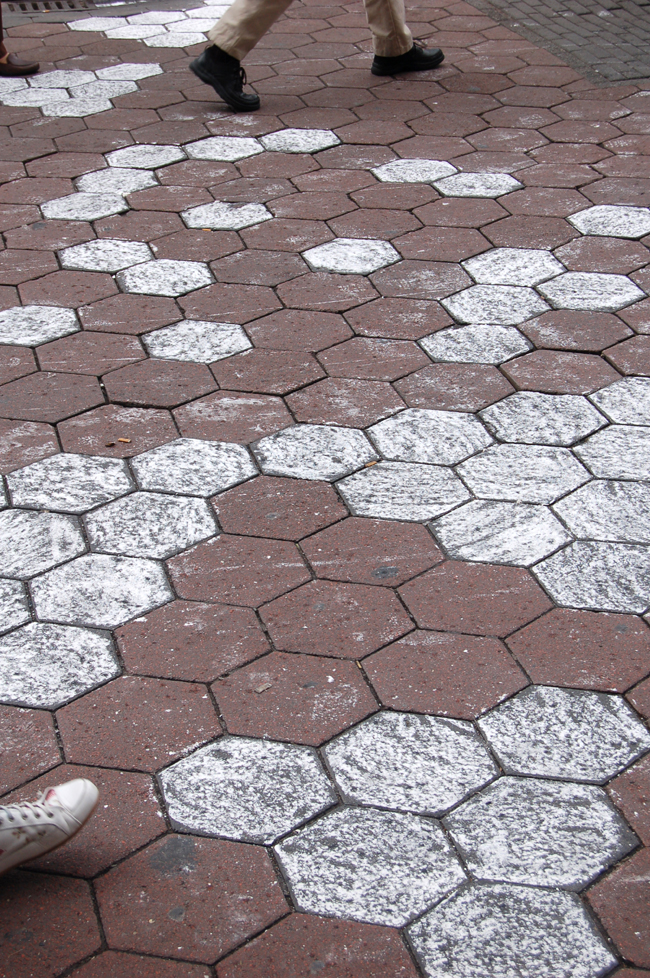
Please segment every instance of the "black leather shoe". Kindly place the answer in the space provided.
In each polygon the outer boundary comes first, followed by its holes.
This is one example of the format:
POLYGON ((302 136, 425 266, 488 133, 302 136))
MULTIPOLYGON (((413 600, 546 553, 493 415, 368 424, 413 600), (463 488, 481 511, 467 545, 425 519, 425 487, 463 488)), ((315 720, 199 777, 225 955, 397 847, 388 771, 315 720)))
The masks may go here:
POLYGON ((234 110, 238 112, 247 112, 254 111, 260 108, 260 100, 258 95, 243 93, 243 86, 246 82, 246 74, 239 61, 216 46, 212 45, 205 49, 203 53, 190 64, 190 69, 200 80, 213 87, 219 96, 234 110))
POLYGON ((441 64, 444 59, 444 53, 439 48, 427 49, 415 42, 412 49, 404 54, 396 57, 382 57, 375 55, 370 71, 374 75, 393 75, 406 72, 431 70, 441 64))

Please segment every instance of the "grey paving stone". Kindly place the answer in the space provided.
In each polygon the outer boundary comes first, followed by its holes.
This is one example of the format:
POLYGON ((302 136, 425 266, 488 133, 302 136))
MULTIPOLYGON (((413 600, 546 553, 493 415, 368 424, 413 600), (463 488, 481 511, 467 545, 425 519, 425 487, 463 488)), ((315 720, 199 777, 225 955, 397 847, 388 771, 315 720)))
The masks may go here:
POLYGON ((126 494, 135 488, 126 464, 123 460, 66 453, 60 453, 7 474, 7 482, 14 505, 66 513, 81 513, 126 494))
POLYGON ((627 424, 650 425, 650 378, 640 377, 628 377, 614 383, 590 395, 590 399, 611 421, 621 424, 627 424))
POLYGON ((535 286, 566 271, 565 267, 548 251, 535 249, 495 248, 485 253, 460 262, 470 276, 479 284, 526 286, 535 286))
POLYGON ((36 346, 79 331, 80 327, 74 310, 51 306, 28 305, 23 307, 12 307, 0 313, 0 342, 11 345, 36 346))
POLYGON ((322 817, 275 847, 276 856, 287 879, 297 908, 305 912, 391 926, 403 926, 464 881, 465 875, 438 823, 415 815, 367 809, 345 808, 322 817))
POLYGON ((210 508, 205 500, 192 497, 181 497, 149 492, 137 492, 99 508, 84 518, 91 549, 96 552, 137 557, 166 558, 216 534, 216 524, 210 508))
POLYGON ((120 26, 126 26, 127 22, 125 18, 117 17, 90 17, 76 21, 72 21, 68 24, 69 30, 76 30, 102 32, 120 26))
POLYGON ((44 116, 59 118, 65 117, 82 118, 108 111, 113 108, 113 104, 108 98, 100 97, 81 97, 53 102, 49 102, 40 108, 44 116))
POLYGON ((110 635, 83 628, 75 628, 46 623, 31 623, 0 639, 0 702, 39 709, 56 709, 78 696, 120 675, 120 667, 113 650, 110 635))
POLYGON ((436 906, 421 920, 409 928, 408 935, 427 978, 596 978, 609 972, 617 962, 576 895, 500 883, 496 884, 474 884, 463 888, 436 906))
POLYGON ((170 32, 159 34, 153 37, 148 37, 144 39, 144 44, 150 47, 161 47, 179 49, 199 44, 205 43, 206 38, 204 33, 194 32, 170 32))
POLYGON ((81 99, 89 99, 100 98, 111 99, 138 91, 138 86, 133 81, 125 79, 96 79, 73 88, 72 95, 74 100, 81 99))
POLYGON ((31 615, 25 589, 23 584, 17 581, 9 580, 0 580, 0 635, 30 621, 31 615))
POLYGON ((186 159, 186 154, 180 146, 170 145, 137 144, 132 146, 127 146, 107 154, 105 159, 111 167, 146 169, 155 169, 186 159))
POLYGON ((645 293, 626 276, 587 272, 566 272, 552 280, 539 285, 538 290, 554 308, 573 310, 588 310, 608 312, 614 312, 646 297, 645 293))
POLYGON ((93 82, 96 78, 95 72, 91 71, 75 69, 64 70, 60 69, 47 72, 40 73, 28 79, 28 83, 31 88, 72 88, 93 82))
POLYGON ((171 600, 173 596, 161 565, 154 560, 96 554, 87 554, 34 580, 31 584, 31 592, 37 615, 41 619, 68 624, 88 625, 100 628, 114 628, 171 600))
POLYGON ((187 320, 156 330, 142 337, 145 347, 152 356, 163 359, 204 363, 212 363, 251 348, 251 343, 242 327, 236 324, 187 320))
POLYGON ((207 264, 193 261, 179 261, 171 259, 161 259, 143 263, 118 273, 117 280, 123 291, 131 293, 176 297, 206 286, 214 281, 207 264))
POLYGON ((181 213, 182 218, 188 228, 206 228, 226 230, 239 230, 272 219, 273 215, 263 204, 251 203, 231 203, 216 201, 216 202, 191 208, 181 213))
POLYGON ((440 301, 444 307, 455 320, 461 323, 493 323, 503 325, 516 325, 549 310, 549 306, 532 289, 523 287, 499 285, 476 285, 440 301))
POLYGON ((65 88, 46 88, 42 89, 28 88, 14 91, 1 95, 3 105, 13 107, 40 107, 45 106, 49 103, 68 101, 69 95, 65 88))
POLYGON ((264 474, 328 481, 340 479, 374 460, 378 457, 363 433, 356 429, 322 425, 299 424, 285 429, 262 439, 251 447, 264 474))
POLYGON ((613 425, 593 435, 582 444, 575 447, 574 452, 598 478, 627 479, 642 481, 650 480, 650 427, 613 425))
POLYGON ((650 605, 650 552, 647 547, 620 543, 584 541, 578 541, 559 553, 538 564, 534 569, 534 573, 552 598, 562 606, 614 612, 644 613, 650 605))
POLYGON ((311 154, 338 145, 340 140, 335 133, 328 129, 309 129, 289 128, 272 133, 260 137, 260 141, 266 150, 288 153, 304 153, 311 154))
POLYGON ((461 482, 450 469, 437 466, 384 461, 367 468, 339 482, 337 488, 354 515, 417 522, 423 522, 447 512, 471 497, 461 482))
POLYGON ((629 482, 599 481, 583 487, 553 506, 555 513, 560 516, 575 536, 584 539, 622 541, 620 542, 650 544, 650 485, 629 482))
POLYGON ((138 263, 147 262, 154 258, 148 245, 140 242, 130 242, 114 239, 99 239, 64 249, 60 254, 61 263, 63 268, 95 271, 114 272, 120 271, 138 263))
POLYGON ((168 768, 159 777, 169 816, 174 827, 205 835, 225 837, 239 841, 269 844, 336 803, 336 795, 314 750, 304 746, 244 738, 223 737, 168 768))
POLYGON ((102 193, 109 193, 125 195, 155 186, 159 183, 150 171, 136 168, 116 167, 111 167, 85 174, 76 181, 77 190, 95 194, 102 193))
POLYGON ((258 471, 245 447, 237 444, 214 442, 186 438, 165 444, 142 454, 133 459, 131 464, 139 485, 144 490, 176 493, 207 497, 223 491, 257 475, 258 471))
POLYGON ((342 734, 322 750, 324 757, 346 802, 411 812, 422 815, 440 815, 496 776, 498 771, 488 752, 471 724, 463 721, 404 713, 381 712, 342 734))
POLYGON ((525 566, 530 566, 541 560, 573 538, 546 507, 520 503, 477 500, 468 503, 456 510, 435 520, 431 525, 434 534, 452 559, 525 566))
POLYGON ((44 218, 49 219, 92 221, 127 211, 129 206, 123 196, 116 193, 93 193, 80 192, 46 202, 40 205, 44 218))
POLYGON ((650 208, 615 205, 597 205, 572 215, 568 219, 571 224, 584 235, 596 235, 620 238, 639 239, 650 233, 650 208))
POLYGON ((378 451, 387 459, 395 461, 451 465, 463 460, 491 444, 493 440, 478 419, 474 415, 457 412, 410 408, 369 428, 368 434, 378 451))
POLYGON ((589 481, 590 475, 567 448, 518 445, 497 445, 490 448, 460 465, 457 470, 474 495, 486 499, 545 504, 553 503, 562 496, 589 481))
POLYGON ((400 260, 400 255, 388 242, 381 240, 357 238, 337 238, 301 253, 313 271, 329 271, 342 274, 368 275, 400 260))
POLYGON ((83 553, 86 547, 78 521, 73 517, 51 513, 9 509, 0 512, 0 572, 5 577, 26 580, 83 553))
POLYGON ((529 444, 570 446, 606 425, 606 420, 589 402, 586 398, 578 395, 552 395, 534 392, 518 392, 479 412, 480 416, 489 429, 502 441, 529 444))
POLYGON ((454 197, 496 198, 522 188, 522 184, 508 173, 476 172, 464 172, 433 181, 433 185, 443 196, 454 197))
POLYGON ((499 325, 474 324, 465 326, 456 326, 444 329, 420 340, 420 344, 435 362, 483 363, 498 365, 532 349, 532 345, 515 327, 499 325))
POLYGON ((382 182, 401 183, 428 183, 456 173, 456 167, 445 161, 422 159, 398 159, 371 169, 372 173, 382 182))
POLYGON ((507 774, 542 777, 602 784, 626 767, 650 748, 650 733, 622 697, 588 691, 531 685, 479 719, 478 724, 507 774))
POLYGON ((163 73, 160 64, 150 63, 122 63, 98 69, 95 73, 97 77, 101 79, 116 80, 126 79, 135 81, 163 73))
POLYGON ((638 840, 615 809, 603 789, 591 785, 571 784, 537 779, 504 777, 464 803, 443 821, 471 874, 478 879, 579 890, 637 846, 638 840))
POLYGON ((239 137, 213 136, 186 145, 184 148, 189 158, 218 161, 237 161, 263 152, 263 147, 257 139, 253 138, 239 137))

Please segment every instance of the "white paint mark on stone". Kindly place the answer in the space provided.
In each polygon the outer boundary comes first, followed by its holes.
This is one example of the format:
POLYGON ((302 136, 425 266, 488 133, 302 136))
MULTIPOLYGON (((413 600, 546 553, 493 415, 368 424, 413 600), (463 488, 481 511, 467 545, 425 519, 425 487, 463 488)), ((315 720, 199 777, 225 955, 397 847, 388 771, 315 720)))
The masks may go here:
POLYGON ((507 773, 602 784, 629 765, 650 748, 650 733, 622 697, 589 691, 540 686, 529 686, 476 721, 507 773))
POLYGON ((341 140, 330 129, 311 129, 289 128, 259 137, 260 141, 266 150, 287 153, 302 153, 311 154, 340 144, 341 140))
POLYGON ((113 193, 125 195, 158 185, 157 181, 150 171, 134 168, 122 168, 113 167, 84 174, 76 182, 78 190, 91 193, 113 193))
POLYGON ((0 573, 6 577, 25 580, 83 553, 86 547, 78 522, 75 518, 57 514, 18 510, 5 510, 0 513, 0 573))
POLYGON ((457 470, 474 495, 486 499, 545 504, 553 503, 562 496, 589 481, 590 475, 567 448, 517 445, 496 445, 460 465, 457 470))
POLYGON ((474 172, 463 172, 439 180, 435 180, 433 186, 443 195, 449 197, 496 198, 522 188, 522 184, 508 173, 474 172))
POLYGON ((370 468, 365 469, 339 483, 337 487, 354 516, 360 516, 418 522, 426 521, 447 512, 471 497, 461 482, 450 469, 432 465, 391 462, 382 462, 370 468))
POLYGON ((81 513, 126 494, 134 488, 125 461, 116 459, 61 453, 9 473, 7 480, 12 499, 14 505, 51 510, 66 513, 81 513))
POLYGON ((145 347, 152 356, 163 359, 204 363, 211 363, 244 351, 253 347, 242 327, 235 324, 190 320, 187 320, 156 330, 142 337, 145 347))
POLYGON ((0 635, 29 621, 31 617, 24 585, 18 581, 0 580, 0 635))
POLYGON ((449 163, 445 161, 422 159, 398 159, 370 170, 381 182, 402 183, 431 183, 436 180, 457 173, 457 169, 449 163))
POLYGON ((589 398, 611 421, 621 424, 633 424, 650 426, 650 378, 642 377, 626 377, 592 394, 589 398))
POLYGON ((244 204, 215 201, 214 203, 198 206, 187 210, 181 213, 182 218, 188 228, 202 228, 239 230, 272 219, 273 215, 263 204, 244 204))
POLYGON ((23 307, 12 307, 0 313, 0 342, 11 345, 36 346, 73 333, 80 329, 76 314, 73 310, 52 306, 28 305, 23 307))
POLYGON ((350 428, 340 428, 334 426, 299 424, 261 439, 252 448, 264 474, 328 481, 336 480, 351 473, 365 464, 378 458, 362 431, 350 428))
POLYGON ((185 145, 187 156, 194 159, 220 161, 235 161, 253 156, 263 152, 263 147, 257 139, 248 137, 213 136, 185 145))
POLYGON ((538 290, 554 308, 574 310, 586 310, 614 312, 644 298, 646 294, 626 276, 587 272, 567 272, 554 279, 538 286, 538 290))
POLYGON ((124 147, 107 154, 105 159, 111 167, 146 169, 155 169, 186 159, 185 153, 181 147, 174 145, 137 144, 137 145, 124 147))
POLYGON ((434 521, 431 528, 452 559, 525 566, 531 566, 571 540, 571 536, 546 507, 521 503, 476 500, 434 521))
MULTIPOLYGON (((99 239, 66 248, 60 252, 61 263, 63 268, 74 269, 81 269, 93 271, 116 272, 136 264, 152 260, 153 256, 147 244, 116 239, 99 239)), ((107 171, 111 173, 116 171, 107 171)))
POLYGON ((264 740, 226 737, 201 749, 164 771, 159 777, 169 815, 175 827, 202 834, 269 845, 292 829, 335 804, 336 796, 314 750, 307 747, 264 740))
POLYGON ((589 402, 586 398, 578 395, 552 395, 534 392, 518 392, 479 412, 480 416, 489 429, 502 441, 519 443, 570 446, 606 425, 606 420, 589 402))
POLYGON ((197 439, 183 438, 158 447, 142 454, 132 460, 131 464, 137 480, 142 489, 153 491, 170 492, 207 497, 223 491, 257 475, 257 470, 248 452, 243 446, 230 443, 210 442, 197 439))
POLYGON ((313 271, 329 271, 342 274, 368 275, 400 260, 400 254, 387 242, 376 239, 350 238, 337 238, 332 241, 317 246, 301 253, 313 271))
POLYGON ((559 553, 540 563, 532 570, 553 599, 561 606, 600 611, 643 614, 650 605, 650 552, 647 547, 628 544, 578 541, 559 553))
POLYGON ((118 676, 121 670, 113 651, 110 636, 83 628, 75 628, 46 623, 32 623, 0 639, 0 701, 13 705, 43 709, 56 709, 78 696, 118 676))
POLYGON ((646 481, 650 480, 650 427, 613 425, 593 435, 582 444, 574 448, 575 453, 593 473, 596 477, 603 478, 641 480, 646 481))
POLYGON ((470 276, 479 284, 526 286, 534 286, 566 271, 565 267, 548 251, 533 249, 503 248, 495 248, 483 254, 467 259, 461 263, 470 276))
POLYGON ((650 208, 615 205, 597 205, 569 216, 568 221, 583 234, 614 237, 619 238, 639 239, 650 233, 650 208))
POLYGON ((47 219, 52 219, 90 221, 98 220, 102 218, 127 211, 129 207, 123 196, 113 193, 93 193, 80 192, 46 202, 40 205, 43 216, 47 219))
POLYGON ((532 349, 532 345, 518 330, 511 326, 482 324, 474 324, 465 326, 454 326, 432 334, 420 340, 420 344, 430 357, 437 362, 484 363, 498 365, 532 349))
POLYGON ((516 325, 549 310, 549 306, 530 288, 500 285, 475 285, 448 298, 442 298, 441 303, 453 318, 461 323, 493 323, 503 325, 516 325))
POLYGON ((176 297, 213 283, 213 278, 207 264, 193 261, 180 261, 169 259, 160 259, 138 265, 118 273, 117 280, 124 292, 131 293, 176 297))
POLYGON ((368 430, 368 434, 376 448, 385 458, 395 461, 426 463, 438 465, 451 465, 461 461, 491 444, 493 440, 476 416, 466 413, 410 408, 395 416, 375 424, 368 430))

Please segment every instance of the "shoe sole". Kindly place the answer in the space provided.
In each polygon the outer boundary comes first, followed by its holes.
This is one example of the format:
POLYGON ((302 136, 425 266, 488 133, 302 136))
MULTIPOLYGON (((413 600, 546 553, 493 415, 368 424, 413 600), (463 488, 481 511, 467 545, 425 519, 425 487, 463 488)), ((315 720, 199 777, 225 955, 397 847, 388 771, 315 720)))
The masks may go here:
POLYGON ((439 66, 444 60, 444 53, 441 52, 441 56, 433 63, 427 66, 417 67, 408 67, 397 70, 386 70, 374 65, 371 66, 371 74, 378 76, 388 76, 412 72, 431 70, 439 66))
POLYGON ((48 849, 35 856, 31 857, 4 870, 0 870, 0 878, 7 874, 15 870, 55 851, 70 842, 86 825, 98 807, 99 801, 99 795, 96 802, 83 823, 68 836, 48 849))
POLYGON ((260 107, 259 99, 256 105, 248 105, 245 103, 241 103, 231 97, 217 80, 207 75, 201 68, 196 60, 189 65, 190 70, 203 82, 209 86, 213 87, 222 100, 234 110, 240 112, 257 111, 260 107))

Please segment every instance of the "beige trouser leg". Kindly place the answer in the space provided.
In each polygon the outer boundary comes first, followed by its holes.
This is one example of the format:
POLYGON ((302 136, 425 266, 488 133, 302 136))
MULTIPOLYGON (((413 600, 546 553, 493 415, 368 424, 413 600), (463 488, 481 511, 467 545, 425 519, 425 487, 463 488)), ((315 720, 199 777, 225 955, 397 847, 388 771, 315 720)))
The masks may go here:
MULTIPOLYGON (((293 0, 236 0, 208 34, 209 40, 236 59, 242 60, 290 4, 293 0)), ((404 0, 364 0, 369 25, 372 32, 375 54, 386 57, 398 56, 410 50, 413 43, 412 36, 405 22, 404 0)))

